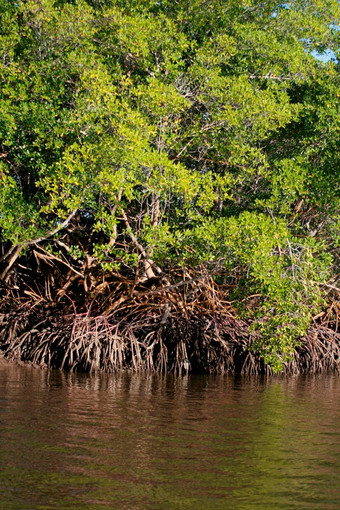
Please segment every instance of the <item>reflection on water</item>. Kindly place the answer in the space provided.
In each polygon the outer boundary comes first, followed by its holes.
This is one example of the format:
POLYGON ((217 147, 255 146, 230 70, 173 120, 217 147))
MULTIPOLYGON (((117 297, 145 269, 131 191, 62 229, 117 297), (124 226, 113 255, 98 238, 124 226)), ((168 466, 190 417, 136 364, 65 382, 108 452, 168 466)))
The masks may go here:
POLYGON ((340 377, 251 378, 224 376, 192 376, 182 377, 128 374, 88 376, 20 367, 0 360, 0 509, 127 509, 132 510, 155 509, 340 509, 340 377))

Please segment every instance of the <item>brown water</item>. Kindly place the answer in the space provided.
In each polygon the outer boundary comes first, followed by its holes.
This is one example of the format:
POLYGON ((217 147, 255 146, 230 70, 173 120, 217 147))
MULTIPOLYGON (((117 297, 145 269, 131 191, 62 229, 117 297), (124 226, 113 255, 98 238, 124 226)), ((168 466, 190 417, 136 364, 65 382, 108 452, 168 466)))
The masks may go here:
POLYGON ((0 508, 4 510, 16 509, 105 509, 246 509, 340 509, 340 378, 331 376, 260 379, 256 378, 192 376, 181 378, 140 375, 99 376, 79 375, 16 366, 0 360, 0 508))

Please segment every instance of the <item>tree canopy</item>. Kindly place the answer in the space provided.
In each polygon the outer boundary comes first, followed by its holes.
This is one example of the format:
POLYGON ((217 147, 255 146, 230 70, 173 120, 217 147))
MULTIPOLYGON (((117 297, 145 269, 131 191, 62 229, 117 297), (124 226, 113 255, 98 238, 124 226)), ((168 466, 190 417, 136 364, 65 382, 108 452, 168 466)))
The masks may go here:
POLYGON ((241 317, 251 318, 255 347, 274 368, 280 368, 306 331, 313 317, 323 308, 329 289, 336 290, 339 258, 340 77, 339 73, 340 7, 337 0, 298 0, 281 3, 276 0, 156 0, 78 0, 0 0, 0 101, 1 107, 0 130, 0 224, 5 266, 2 277, 7 279, 16 260, 39 242, 56 254, 62 244, 74 261, 87 259, 104 275, 111 272, 132 273, 141 281, 162 274, 169 279, 177 270, 208 271, 220 285, 226 285, 241 317), (333 58, 325 61, 314 56, 331 50, 333 58))

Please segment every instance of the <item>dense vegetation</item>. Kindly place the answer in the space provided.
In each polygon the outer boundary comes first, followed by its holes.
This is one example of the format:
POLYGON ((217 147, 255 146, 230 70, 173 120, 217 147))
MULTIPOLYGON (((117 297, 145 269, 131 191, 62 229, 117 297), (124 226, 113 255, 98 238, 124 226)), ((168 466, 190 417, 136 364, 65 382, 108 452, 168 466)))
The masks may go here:
POLYGON ((278 370, 291 360, 306 338, 337 339, 339 251, 340 80, 338 59, 340 7, 337 0, 294 0, 281 3, 276 0, 123 0, 27 0, 0 0, 1 155, 0 223, 2 248, 2 350, 41 362, 72 367, 83 356, 83 368, 134 365, 142 360, 146 368, 175 369, 187 356, 198 369, 221 370, 230 367, 231 343, 259 354, 263 362, 278 370), (47 332, 57 327, 71 338, 71 345, 47 332), (72 316, 67 326, 55 322, 58 312, 72 316))

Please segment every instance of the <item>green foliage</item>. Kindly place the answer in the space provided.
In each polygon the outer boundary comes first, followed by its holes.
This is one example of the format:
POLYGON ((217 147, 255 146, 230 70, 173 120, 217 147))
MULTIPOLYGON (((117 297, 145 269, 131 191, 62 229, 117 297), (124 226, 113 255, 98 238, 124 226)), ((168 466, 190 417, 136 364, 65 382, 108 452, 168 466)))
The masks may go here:
MULTIPOLYGON (((105 271, 140 270, 146 255, 162 267, 206 267, 216 274, 221 267, 233 282, 234 298, 253 321, 254 346, 274 368, 279 369, 289 357, 314 315, 325 304, 321 286, 338 271, 336 255, 339 248, 339 108, 340 90, 338 61, 319 62, 311 52, 339 51, 339 3, 335 0, 297 0, 283 4, 273 0, 221 1, 96 1, 56 2, 49 0, 8 2, 0 0, 0 103, 1 107, 0 132, 0 224, 2 241, 23 246, 36 238, 47 237, 76 209, 87 218, 87 228, 94 239, 88 250, 105 271), (246 304, 252 293, 262 297, 254 309, 246 304)), ((70 240, 70 254, 78 259, 87 255, 76 239, 70 240)))

